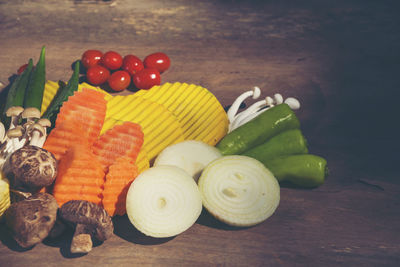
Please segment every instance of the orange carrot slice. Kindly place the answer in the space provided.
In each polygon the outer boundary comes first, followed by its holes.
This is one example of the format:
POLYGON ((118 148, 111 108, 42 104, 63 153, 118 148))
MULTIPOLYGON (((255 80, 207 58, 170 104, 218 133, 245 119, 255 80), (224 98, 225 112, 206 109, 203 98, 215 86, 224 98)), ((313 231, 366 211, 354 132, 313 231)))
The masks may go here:
POLYGON ((53 194, 60 207, 66 202, 70 200, 86 200, 97 204, 101 204, 101 200, 104 183, 104 174, 102 167, 97 158, 92 152, 88 146, 84 144, 77 144, 71 146, 61 158, 58 165, 58 174, 54 183, 53 194))
POLYGON ((51 131, 46 140, 43 146, 43 148, 47 150, 53 154, 58 161, 62 156, 68 149, 70 147, 75 144, 79 143, 86 144, 88 139, 87 132, 83 130, 81 126, 78 122, 74 121, 68 121, 68 120, 61 123, 55 128, 51 131))
POLYGON ((57 127, 61 124, 66 121, 74 121, 79 123, 84 131, 86 132, 89 138, 89 144, 93 144, 94 141, 99 137, 104 121, 107 107, 107 103, 103 96, 105 96, 103 93, 90 89, 85 88, 81 91, 76 91, 73 96, 70 96, 66 102, 62 106, 56 120, 55 127, 57 127))
POLYGON ((139 174, 137 165, 133 164, 129 157, 118 157, 115 161, 109 168, 104 186, 104 190, 102 193, 103 198, 102 201, 103 206, 110 216, 120 215, 124 215, 126 212, 126 196, 129 188, 132 182, 137 176, 139 174))
POLYGON ((126 156, 130 158, 133 163, 135 163, 138 155, 143 144, 144 136, 140 125, 132 122, 125 122, 120 125, 116 125, 112 128, 107 131, 98 138, 94 143, 92 147, 93 153, 98 156, 100 162, 103 166, 103 168, 106 172, 108 166, 112 165, 116 159, 122 156, 126 156))

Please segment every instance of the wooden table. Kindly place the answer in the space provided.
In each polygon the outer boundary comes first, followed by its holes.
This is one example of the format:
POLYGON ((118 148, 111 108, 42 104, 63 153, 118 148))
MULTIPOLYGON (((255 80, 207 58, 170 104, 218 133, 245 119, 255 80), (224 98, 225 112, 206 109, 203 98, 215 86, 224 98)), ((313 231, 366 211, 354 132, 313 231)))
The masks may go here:
POLYGON ((37 61, 42 44, 47 48, 47 79, 67 81, 72 72, 70 65, 87 49, 114 50, 124 54, 132 53, 142 58, 152 52, 163 51, 172 58, 172 66, 162 77, 162 82, 183 82, 197 84, 210 89, 225 107, 242 92, 258 85, 265 96, 279 92, 286 97, 293 96, 301 100, 302 108, 297 112, 311 152, 326 157, 331 174, 321 187, 311 190, 281 187, 281 203, 274 215, 264 222, 251 228, 237 229, 221 224, 204 211, 194 227, 171 239, 156 239, 143 236, 123 217, 115 218, 115 235, 84 257, 74 257, 68 253, 69 237, 42 243, 29 250, 21 250, 10 237, 4 225, 0 225, 0 266, 134 266, 138 265, 195 266, 398 266, 400 259, 400 183, 398 178, 399 124, 397 105, 399 94, 399 21, 396 1, 305 1, 302 5, 294 1, 163 1, 159 0, 137 1, 120 0, 112 1, 69 1, 0 1, 0 80, 5 86, 18 67, 32 58, 37 61))

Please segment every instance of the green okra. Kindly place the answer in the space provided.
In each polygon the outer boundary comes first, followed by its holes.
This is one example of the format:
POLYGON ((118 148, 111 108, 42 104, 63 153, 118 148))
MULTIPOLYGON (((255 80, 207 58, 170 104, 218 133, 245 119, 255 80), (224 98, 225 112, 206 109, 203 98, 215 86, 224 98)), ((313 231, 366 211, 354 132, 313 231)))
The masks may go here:
POLYGON ((62 86, 61 83, 57 93, 54 97, 52 101, 44 113, 42 117, 50 120, 52 124, 53 127, 55 122, 55 121, 61 107, 64 102, 68 100, 68 97, 73 95, 75 91, 79 90, 78 89, 79 81, 80 64, 78 62, 74 67, 74 71, 68 82, 66 86, 62 86))
POLYGON ((24 108, 33 107, 37 108, 37 109, 41 110, 41 108, 43 97, 44 90, 46 79, 45 56, 45 46, 43 46, 41 52, 40 57, 31 75, 26 91, 24 99, 24 108))

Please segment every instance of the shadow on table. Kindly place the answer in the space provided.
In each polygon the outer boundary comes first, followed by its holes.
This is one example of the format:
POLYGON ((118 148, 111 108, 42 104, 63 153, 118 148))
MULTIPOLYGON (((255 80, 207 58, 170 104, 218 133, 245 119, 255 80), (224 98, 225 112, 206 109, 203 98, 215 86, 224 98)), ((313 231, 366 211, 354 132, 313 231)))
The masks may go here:
POLYGON ((126 215, 122 216, 116 216, 113 218, 114 228, 114 234, 123 239, 129 242, 142 245, 153 245, 165 243, 175 238, 176 237, 160 238, 155 238, 145 235, 135 228, 131 223, 126 215))

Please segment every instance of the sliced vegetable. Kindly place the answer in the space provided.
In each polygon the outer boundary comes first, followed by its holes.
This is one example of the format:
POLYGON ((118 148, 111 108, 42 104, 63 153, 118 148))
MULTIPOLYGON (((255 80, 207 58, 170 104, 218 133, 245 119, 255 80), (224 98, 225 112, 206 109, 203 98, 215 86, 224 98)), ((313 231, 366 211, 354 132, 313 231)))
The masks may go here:
POLYGON ((57 116, 56 123, 55 127, 56 127, 63 122, 68 120, 73 121, 80 123, 83 130, 88 134, 89 138, 89 144, 93 144, 95 140, 99 137, 101 129, 103 125, 106 113, 107 103, 104 98, 104 94, 100 92, 94 90, 88 89, 84 89, 80 92, 76 91, 73 96, 68 97, 68 101, 64 102, 57 116))
POLYGON ((116 125, 112 128, 100 136, 94 143, 92 148, 93 153, 97 156, 105 171, 106 171, 109 166, 112 165, 117 158, 124 156, 128 157, 134 163, 135 163, 140 150, 142 146, 144 140, 144 136, 140 125, 135 123, 129 122, 125 122, 121 125, 116 125))
POLYGON ((43 146, 43 148, 50 152, 54 155, 57 160, 60 160, 63 155, 69 148, 75 144, 81 143, 89 146, 88 141, 89 137, 87 132, 83 130, 82 125, 75 121, 68 121, 68 120, 61 123, 55 128, 51 131, 47 138, 43 146))
POLYGON ((45 55, 45 46, 43 46, 41 52, 40 57, 33 71, 28 84, 25 95, 24 100, 24 108, 32 107, 36 107, 39 111, 41 110, 44 88, 46 80, 45 55))
POLYGON ((218 100, 210 91, 198 85, 175 82, 177 83, 166 83, 160 86, 155 86, 148 90, 141 90, 134 94, 163 105, 176 116, 182 127, 185 140, 196 140, 205 142, 211 145, 215 145, 227 133, 229 124, 227 114, 218 100))
POLYGON ((205 166, 209 164, 212 161, 222 156, 219 150, 212 146, 200 141, 192 140, 188 140, 175 144, 171 145, 164 149, 156 158, 153 166, 164 165, 170 165, 178 167, 184 170, 189 174, 196 180, 197 180, 205 166))
POLYGON ((203 203, 204 207, 214 216, 218 219, 227 224, 235 226, 251 226, 260 223, 268 218, 274 213, 280 202, 280 188, 279 184, 272 173, 260 162, 255 159, 245 156, 237 155, 222 157, 210 163, 204 170, 198 181, 199 189, 202 195, 203 203))
POLYGON ((53 126, 54 126, 57 115, 59 112, 62 105, 66 100, 67 102, 68 97, 73 95, 75 91, 77 91, 79 83, 79 74, 80 70, 79 69, 80 64, 75 64, 74 71, 66 86, 64 87, 60 87, 60 89, 55 96, 52 101, 43 114, 42 117, 50 120, 53 126))
POLYGON ((0 219, 2 218, 5 211, 9 208, 10 204, 10 197, 9 184, 8 180, 3 177, 3 174, 0 170, 0 219))
POLYGON ((307 142, 302 133, 299 129, 294 129, 292 130, 285 131, 273 137, 262 144, 244 152, 243 155, 255 158, 263 163, 267 162, 270 159, 276 157, 295 154, 308 154, 307 142))
POLYGON ((175 236, 183 232, 193 225, 200 215, 202 208, 201 196, 197 186, 192 177, 180 168, 173 166, 157 166, 149 169, 140 174, 132 183, 128 191, 126 203, 127 214, 130 221, 137 229, 146 235, 159 238, 175 236))
POLYGON ((102 193, 102 204, 104 208, 110 216, 120 215, 124 215, 126 212, 126 197, 129 187, 134 179, 138 176, 138 168, 132 161, 129 157, 118 157, 114 162, 108 169, 104 186, 104 190, 102 193))
POLYGON ((270 138, 286 130, 299 128, 300 124, 298 119, 295 114, 287 104, 279 104, 267 110, 249 122, 237 128, 225 136, 217 145, 217 147, 221 152, 224 155, 240 154, 248 150, 265 142, 270 138))
POLYGON ((60 207, 70 200, 85 200, 101 205, 101 199, 104 183, 104 176, 105 174, 100 163, 87 145, 78 144, 70 147, 67 151, 61 158, 58 165, 58 174, 56 178, 53 190, 53 194, 57 201, 60 207))
POLYGON ((271 171, 275 176, 279 182, 288 182, 294 185, 301 187, 310 188, 319 186, 323 184, 326 176, 328 175, 327 161, 323 158, 319 156, 310 154, 305 154, 301 155, 292 155, 275 158, 268 160, 264 163, 271 171))

